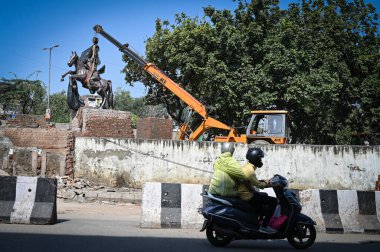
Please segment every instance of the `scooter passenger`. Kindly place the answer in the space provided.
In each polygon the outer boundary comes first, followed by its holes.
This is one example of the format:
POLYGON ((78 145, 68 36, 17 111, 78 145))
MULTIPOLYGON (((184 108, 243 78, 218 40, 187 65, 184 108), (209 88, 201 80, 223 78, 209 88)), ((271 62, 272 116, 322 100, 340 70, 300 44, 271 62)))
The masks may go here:
POLYGON ((262 213, 264 218, 261 226, 259 229, 260 232, 271 234, 278 231, 268 226, 269 222, 275 211, 277 204, 277 198, 271 197, 266 194, 267 193, 257 191, 254 187, 262 189, 268 187, 269 181, 259 181, 256 176, 256 169, 263 166, 262 158, 264 158, 264 152, 259 148, 249 148, 246 154, 246 159, 249 161, 242 168, 243 172, 248 179, 249 184, 248 182, 239 183, 238 188, 239 195, 242 200, 249 202, 256 207, 260 207, 263 209, 262 213))
POLYGON ((228 142, 222 143, 221 150, 221 154, 216 160, 214 164, 214 173, 210 183, 209 192, 210 194, 226 197, 238 197, 239 195, 237 189, 239 182, 246 180, 246 178, 240 165, 237 161, 233 156, 235 148, 233 143, 228 142))

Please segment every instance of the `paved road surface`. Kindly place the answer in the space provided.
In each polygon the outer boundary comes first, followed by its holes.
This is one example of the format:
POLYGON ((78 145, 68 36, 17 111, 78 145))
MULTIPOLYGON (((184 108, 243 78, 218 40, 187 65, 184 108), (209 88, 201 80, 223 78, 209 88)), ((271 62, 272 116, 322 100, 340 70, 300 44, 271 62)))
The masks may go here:
MULTIPOLYGON (((16 252, 21 251, 34 252, 51 251, 55 252, 66 251, 72 252, 77 251, 146 251, 163 252, 178 251, 182 252, 223 251, 296 251, 285 240, 275 241, 236 241, 224 248, 213 247, 205 238, 205 233, 201 233, 197 230, 159 229, 139 229, 141 207, 132 204, 118 205, 110 205, 67 203, 58 201, 58 212, 59 224, 39 226, 35 225, 0 224, 0 252, 16 252)), ((308 251, 319 251, 323 252, 334 251, 360 251, 364 252, 371 251, 380 251, 380 235, 347 234, 343 235, 318 233, 316 243, 308 251)))

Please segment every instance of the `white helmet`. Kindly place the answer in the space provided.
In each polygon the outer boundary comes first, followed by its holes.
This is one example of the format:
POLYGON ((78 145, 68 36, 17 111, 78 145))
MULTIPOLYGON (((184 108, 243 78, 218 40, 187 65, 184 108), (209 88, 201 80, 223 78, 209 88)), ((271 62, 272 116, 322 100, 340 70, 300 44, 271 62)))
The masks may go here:
POLYGON ((221 153, 230 152, 232 155, 234 152, 235 148, 233 143, 229 142, 224 142, 223 144, 222 142, 221 149, 221 153))

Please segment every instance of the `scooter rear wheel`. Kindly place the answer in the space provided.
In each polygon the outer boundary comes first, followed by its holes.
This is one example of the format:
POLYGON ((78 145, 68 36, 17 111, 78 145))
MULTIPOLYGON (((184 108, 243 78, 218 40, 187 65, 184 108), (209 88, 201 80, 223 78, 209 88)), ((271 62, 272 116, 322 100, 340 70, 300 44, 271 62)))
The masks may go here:
POLYGON ((294 248, 299 249, 304 249, 308 248, 313 245, 314 242, 316 238, 316 230, 314 226, 314 225, 300 223, 296 223, 296 224, 292 232, 288 235, 287 239, 288 241, 294 248))
POLYGON ((213 245, 217 247, 223 247, 229 244, 232 240, 232 238, 219 233, 218 232, 214 230, 213 226, 211 226, 206 229, 206 235, 209 242, 213 245))

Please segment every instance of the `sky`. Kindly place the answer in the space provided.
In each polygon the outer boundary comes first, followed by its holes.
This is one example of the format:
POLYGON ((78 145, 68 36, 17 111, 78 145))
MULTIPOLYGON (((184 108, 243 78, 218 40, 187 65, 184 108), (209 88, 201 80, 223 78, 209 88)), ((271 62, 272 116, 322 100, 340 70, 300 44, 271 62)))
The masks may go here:
MULTIPOLYGON (((234 10, 238 4, 230 0, 147 0, 142 1, 114 0, 0 0, 0 78, 11 79, 15 76, 22 79, 27 78, 31 80, 40 79, 47 87, 49 83, 49 50, 42 49, 60 45, 52 50, 50 89, 51 94, 67 89, 68 81, 68 76, 64 82, 60 82, 61 75, 70 69, 66 64, 73 50, 79 54, 90 46, 92 38, 95 34, 92 28, 99 23, 105 31, 122 43, 129 43, 130 47, 144 57, 145 53, 145 41, 154 34, 156 19, 173 21, 176 13, 183 12, 192 17, 203 17, 203 7, 210 5, 218 9, 227 9, 234 10)), ((99 34, 99 53, 102 64, 106 64, 106 71, 101 78, 112 80, 114 90, 119 87, 130 92, 133 98, 144 96, 146 90, 143 84, 137 82, 132 86, 124 82, 124 76, 121 72, 125 64, 122 60, 122 53, 113 45, 99 34)), ((280 0, 280 9, 285 9, 289 2, 296 2, 300 0, 280 0)), ((380 0, 365 0, 374 4, 379 14, 380 0)), ((88 90, 81 88, 78 92, 82 95, 89 94, 88 90)))

